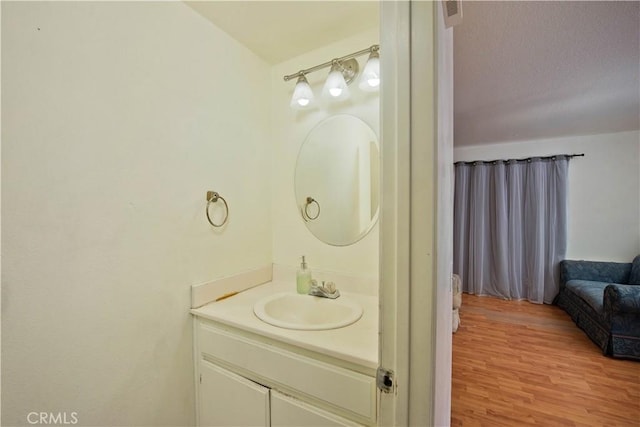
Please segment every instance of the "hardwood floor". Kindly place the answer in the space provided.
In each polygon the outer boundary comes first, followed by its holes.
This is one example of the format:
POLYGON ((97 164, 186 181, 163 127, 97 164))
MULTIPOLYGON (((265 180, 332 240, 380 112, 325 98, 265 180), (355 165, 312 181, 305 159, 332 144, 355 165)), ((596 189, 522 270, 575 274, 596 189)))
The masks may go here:
POLYGON ((460 311, 461 323, 457 333, 453 335, 452 392, 452 426, 510 426, 531 425, 556 426, 640 426, 640 362, 619 360, 603 356, 599 348, 575 325, 564 311, 555 306, 539 305, 521 301, 506 301, 489 297, 480 297, 464 294, 460 311))

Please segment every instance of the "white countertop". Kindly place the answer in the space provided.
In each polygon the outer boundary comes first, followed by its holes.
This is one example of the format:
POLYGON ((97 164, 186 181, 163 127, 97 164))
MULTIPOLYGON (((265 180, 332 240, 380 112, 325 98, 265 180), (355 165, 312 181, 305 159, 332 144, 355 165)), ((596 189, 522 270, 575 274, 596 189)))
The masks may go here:
POLYGON ((314 331, 292 330, 276 327, 262 321, 254 314, 253 309, 254 304, 263 297, 286 291, 295 292, 295 284, 273 281, 246 290, 229 298, 216 302, 212 302, 201 307, 190 310, 193 315, 218 322, 279 341, 333 357, 368 368, 374 369, 378 368, 378 301, 376 297, 345 292, 340 292, 363 306, 363 315, 356 323, 338 329, 314 331))

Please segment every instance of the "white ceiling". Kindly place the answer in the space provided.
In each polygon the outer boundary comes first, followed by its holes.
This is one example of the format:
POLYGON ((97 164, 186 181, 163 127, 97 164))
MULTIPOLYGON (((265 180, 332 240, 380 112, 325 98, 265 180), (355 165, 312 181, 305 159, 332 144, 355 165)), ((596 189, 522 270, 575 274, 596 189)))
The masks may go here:
MULTIPOLYGON (((454 105, 455 145, 465 145, 604 133, 640 129, 640 2, 564 2, 560 1, 526 2, 522 1, 502 2, 463 1, 463 22, 454 28, 454 105)), ((270 63, 274 64, 379 25, 378 3, 370 1, 224 1, 202 2, 194 1, 187 4, 270 63)))
POLYGON ((268 62, 275 64, 348 37, 379 25, 379 3, 374 1, 241 1, 186 1, 188 5, 268 62))
POLYGON ((563 136, 593 134, 640 129, 640 2, 549 2, 463 2, 463 23, 454 28, 454 132, 456 145, 539 139, 563 136))

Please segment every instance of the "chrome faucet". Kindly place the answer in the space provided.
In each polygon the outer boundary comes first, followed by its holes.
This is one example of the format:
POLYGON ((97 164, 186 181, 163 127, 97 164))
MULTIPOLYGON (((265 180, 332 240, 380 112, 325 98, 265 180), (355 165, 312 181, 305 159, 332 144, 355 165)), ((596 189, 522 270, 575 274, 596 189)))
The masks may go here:
POLYGON ((327 298, 331 299, 335 299, 339 297, 340 293, 338 289, 336 289, 335 284, 332 282, 325 283, 323 280, 322 285, 318 285, 317 280, 312 280, 310 289, 308 295, 327 298))

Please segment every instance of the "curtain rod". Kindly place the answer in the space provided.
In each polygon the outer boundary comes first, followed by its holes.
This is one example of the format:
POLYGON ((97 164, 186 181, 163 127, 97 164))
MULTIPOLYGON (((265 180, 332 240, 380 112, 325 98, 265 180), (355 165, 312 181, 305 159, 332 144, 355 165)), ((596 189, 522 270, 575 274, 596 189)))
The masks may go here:
POLYGON ((481 163, 484 164, 495 164, 499 162, 503 162, 505 163, 513 161, 518 162, 530 162, 534 159, 547 160, 554 160, 558 157, 565 157, 568 159, 575 157, 585 157, 584 153, 579 154, 561 154, 546 156, 537 156, 525 158, 513 159, 482 160, 468 161, 462 161, 454 162, 454 165, 464 164, 469 165, 473 165, 481 163))
POLYGON ((318 70, 324 68, 331 66, 335 62, 339 63, 348 59, 354 58, 368 53, 375 52, 379 51, 380 47, 378 44, 370 46, 371 47, 337 58, 333 59, 324 63, 320 64, 310 68, 301 70, 296 73, 289 75, 284 76, 284 81, 288 81, 295 78, 318 70))

